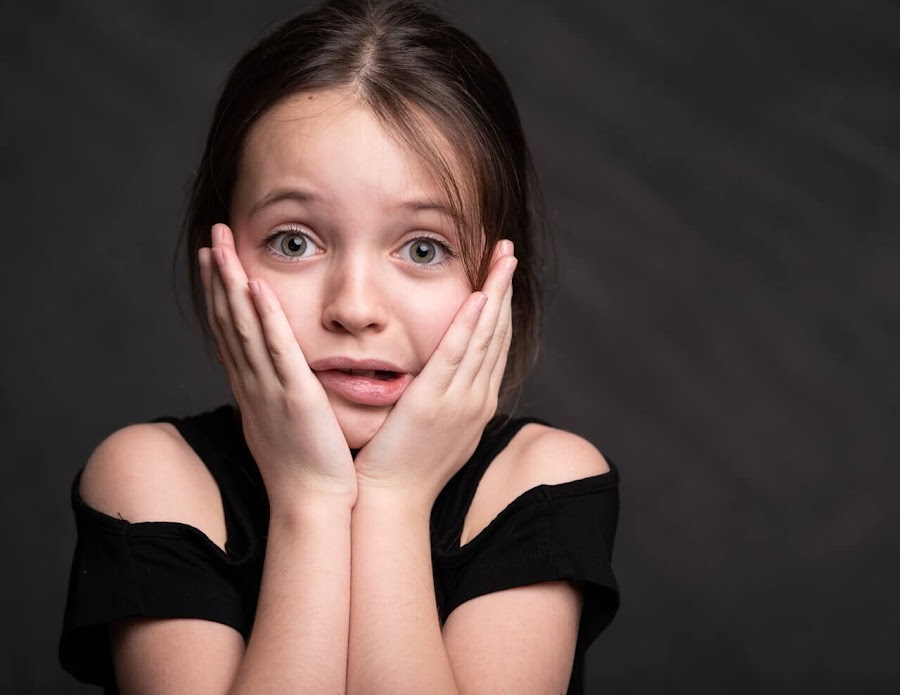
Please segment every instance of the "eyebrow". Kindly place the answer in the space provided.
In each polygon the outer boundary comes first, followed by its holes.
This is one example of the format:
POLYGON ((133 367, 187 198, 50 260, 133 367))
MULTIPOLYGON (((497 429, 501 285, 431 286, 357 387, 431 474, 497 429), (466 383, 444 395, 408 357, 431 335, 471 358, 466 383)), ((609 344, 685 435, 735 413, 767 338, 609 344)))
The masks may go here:
POLYGON ((252 206, 249 212, 249 216, 253 216, 279 203, 286 201, 290 201, 299 203, 320 202, 322 197, 307 190, 297 189, 280 188, 272 191, 252 206))
POLYGON ((453 220, 458 220, 458 215, 447 205, 441 201, 427 200, 412 200, 401 203, 398 207, 413 213, 424 212, 436 212, 453 220))
MULTIPOLYGON (((280 188, 272 191, 252 206, 249 212, 249 216, 253 216, 284 201, 300 203, 321 202, 323 197, 308 190, 289 188, 280 188)), ((436 212, 456 221, 460 218, 449 206, 440 201, 428 199, 416 199, 400 203, 397 207, 413 213, 426 212, 436 212)))

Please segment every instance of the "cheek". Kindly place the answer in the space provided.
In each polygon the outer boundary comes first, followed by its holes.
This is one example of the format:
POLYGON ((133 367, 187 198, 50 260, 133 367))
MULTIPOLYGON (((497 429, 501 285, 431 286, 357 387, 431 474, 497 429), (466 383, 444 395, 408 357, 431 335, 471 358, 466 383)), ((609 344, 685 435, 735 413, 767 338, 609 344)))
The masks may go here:
POLYGON ((273 291, 301 349, 306 350, 304 343, 308 341, 311 333, 310 327, 320 320, 320 285, 311 274, 292 272, 278 272, 263 263, 254 263, 251 256, 249 260, 242 260, 248 277, 263 279, 273 291))
POLYGON ((306 343, 311 339, 312 332, 309 328, 317 325, 321 319, 319 289, 317 283, 303 282, 299 276, 281 275, 275 275, 266 278, 273 290, 278 300, 297 341, 303 351, 307 349, 306 343))
POLYGON ((430 357, 448 329, 460 307, 471 292, 467 283, 458 282, 449 287, 419 288, 417 292, 406 294, 404 301, 405 305, 404 314, 408 317, 406 322, 416 348, 417 355, 424 360, 430 357))

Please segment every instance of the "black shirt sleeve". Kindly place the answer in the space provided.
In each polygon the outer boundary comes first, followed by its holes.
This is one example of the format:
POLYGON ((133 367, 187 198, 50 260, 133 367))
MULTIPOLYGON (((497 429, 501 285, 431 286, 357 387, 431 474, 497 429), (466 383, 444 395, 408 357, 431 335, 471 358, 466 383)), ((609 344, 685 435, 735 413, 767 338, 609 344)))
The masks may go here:
POLYGON ((78 494, 80 473, 73 483, 72 494, 78 537, 70 578, 59 653, 61 665, 79 680, 104 685, 114 682, 108 636, 108 625, 132 617, 165 618, 199 618, 230 625, 247 637, 250 626, 233 574, 233 567, 227 555, 204 534, 193 526, 172 522, 152 522, 132 523, 106 515, 88 506, 78 494))
POLYGON ((584 650, 612 620, 619 606, 619 593, 610 562, 618 515, 617 470, 613 468, 609 473, 558 485, 543 485, 525 492, 500 513, 484 530, 463 547, 435 558, 436 580, 440 587, 442 621, 458 606, 471 598, 501 590, 548 581, 570 581, 579 584, 585 598, 579 636, 579 647, 584 650))

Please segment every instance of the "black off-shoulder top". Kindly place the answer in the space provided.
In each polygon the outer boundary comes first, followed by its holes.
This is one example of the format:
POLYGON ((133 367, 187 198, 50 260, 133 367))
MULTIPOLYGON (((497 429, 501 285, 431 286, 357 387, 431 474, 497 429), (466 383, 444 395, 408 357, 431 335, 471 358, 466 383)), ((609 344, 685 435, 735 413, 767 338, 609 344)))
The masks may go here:
MULTIPOLYGON (((73 481, 72 494, 78 537, 72 566, 59 653, 60 665, 80 680, 104 686, 108 693, 117 693, 108 638, 108 625, 130 617, 204 619, 230 625, 248 639, 255 615, 268 529, 268 502, 261 476, 244 440, 235 408, 229 405, 193 417, 160 419, 173 424, 206 464, 220 488, 228 536, 224 552, 196 527, 174 522, 130 522, 101 513, 87 505, 79 495, 80 472, 73 481)), ((547 581, 567 580, 578 583, 585 597, 568 695, 583 694, 584 656, 588 646, 612 620, 619 606, 619 593, 610 562, 618 515, 618 471, 612 464, 609 473, 557 485, 540 485, 520 495, 471 541, 460 547, 463 523, 477 487, 489 464, 523 426, 536 419, 497 417, 489 423, 473 456, 443 489, 432 508, 431 539, 436 602, 442 624, 456 607, 474 597, 500 590, 547 581)))

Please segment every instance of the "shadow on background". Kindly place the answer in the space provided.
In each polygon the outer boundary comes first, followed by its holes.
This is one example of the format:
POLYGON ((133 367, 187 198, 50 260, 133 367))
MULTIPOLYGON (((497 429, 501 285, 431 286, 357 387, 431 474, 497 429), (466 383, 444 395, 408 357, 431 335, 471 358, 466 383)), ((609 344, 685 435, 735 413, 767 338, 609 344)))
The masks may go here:
MULTIPOLYGON (((517 95, 540 171, 556 246, 559 283, 548 309, 545 347, 522 409, 591 438, 622 470, 623 513, 615 560, 624 600, 620 616, 590 652, 590 693, 895 693, 900 685, 896 646, 898 569, 897 456, 900 247, 900 8, 888 0, 672 2, 466 0, 445 5, 495 56, 517 95)), ((67 497, 70 480, 100 439, 119 426, 165 414, 184 414, 216 405, 228 395, 189 321, 178 316, 169 268, 186 183, 201 147, 215 96, 230 65, 274 22, 299 6, 275 1, 235 7, 211 3, 22 3, 8 8, 1 34, 4 235, 0 287, 4 301, 2 526, 6 576, 0 692, 87 693, 56 667, 55 652, 74 533, 67 497)))

